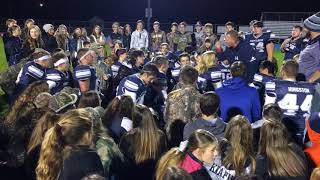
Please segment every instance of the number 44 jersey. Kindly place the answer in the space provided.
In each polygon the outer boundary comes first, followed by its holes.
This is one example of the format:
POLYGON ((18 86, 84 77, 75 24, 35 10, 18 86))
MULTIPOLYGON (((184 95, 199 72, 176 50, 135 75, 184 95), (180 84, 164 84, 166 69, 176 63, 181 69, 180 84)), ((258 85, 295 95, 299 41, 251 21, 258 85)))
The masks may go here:
POLYGON ((299 82, 280 80, 275 80, 266 83, 265 104, 273 103, 277 103, 283 111, 283 118, 290 121, 290 125, 295 127, 294 128, 300 129, 300 130, 305 128, 305 117, 309 114, 311 109, 312 101, 315 95, 315 85, 310 83, 304 82, 299 82))

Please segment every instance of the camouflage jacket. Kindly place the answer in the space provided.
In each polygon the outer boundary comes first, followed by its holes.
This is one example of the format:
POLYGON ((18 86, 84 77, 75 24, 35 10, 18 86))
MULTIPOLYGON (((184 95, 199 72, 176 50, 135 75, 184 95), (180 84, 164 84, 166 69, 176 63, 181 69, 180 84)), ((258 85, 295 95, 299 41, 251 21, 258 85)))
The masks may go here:
POLYGON ((200 111, 199 102, 200 94, 196 87, 190 86, 185 86, 177 90, 170 92, 166 101, 165 115, 164 119, 166 122, 166 127, 168 127, 174 120, 179 119, 187 123, 196 120, 201 115, 200 111))
POLYGON ((185 51, 185 49, 188 45, 192 43, 192 38, 190 33, 188 32, 187 32, 183 34, 179 33, 174 37, 173 42, 173 43, 177 45, 177 51, 185 51))
POLYGON ((96 73, 97 77, 100 81, 100 86, 101 90, 103 90, 107 89, 110 84, 105 80, 103 76, 105 75, 109 77, 109 78, 112 77, 112 73, 111 69, 106 63, 101 60, 100 60, 95 64, 94 65, 95 69, 96 67, 96 73))
POLYGON ((151 45, 152 51, 157 52, 159 50, 160 46, 162 43, 166 43, 166 36, 165 32, 160 30, 160 31, 156 33, 157 32, 152 32, 151 35, 151 43, 152 43, 151 45))
POLYGON ((97 152, 100 158, 104 169, 104 173, 105 175, 110 177, 112 176, 116 176, 119 169, 121 169, 121 166, 124 161, 124 157, 116 143, 110 138, 108 137, 100 137, 100 139, 96 142, 96 146, 97 152))
POLYGON ((0 73, 0 86, 4 92, 9 93, 7 94, 12 94, 15 88, 16 84, 15 82, 16 82, 18 75, 20 71, 23 67, 25 63, 26 63, 31 59, 29 58, 23 58, 25 59, 21 59, 19 63, 11 66, 8 69, 8 70, 2 73, 0 73))
POLYGON ((171 32, 167 34, 167 39, 169 46, 171 52, 174 52, 174 44, 173 40, 177 35, 177 33, 175 33, 171 32))

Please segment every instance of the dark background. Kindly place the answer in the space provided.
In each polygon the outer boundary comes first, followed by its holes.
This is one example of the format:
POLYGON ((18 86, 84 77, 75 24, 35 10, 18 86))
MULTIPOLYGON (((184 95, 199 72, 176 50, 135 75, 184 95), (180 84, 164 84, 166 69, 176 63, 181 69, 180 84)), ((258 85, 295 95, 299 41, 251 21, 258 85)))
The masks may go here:
MULTIPOLYGON (((265 11, 300 12, 316 12, 320 10, 320 0, 305 0, 301 1, 297 0, 152 0, 153 20, 157 20, 161 22, 169 22, 186 20, 189 23, 194 23, 198 20, 205 22, 212 22, 216 24, 223 24, 230 19, 238 24, 246 24, 253 19, 260 19, 261 13, 265 11)), ((95 15, 106 21, 132 22, 145 17, 145 9, 147 5, 147 0, 1 0, 1 9, 0 14, 3 20, 9 17, 20 19, 29 18, 55 20, 80 20, 87 21, 95 15), (45 4, 41 9, 39 5, 41 3, 45 4)))

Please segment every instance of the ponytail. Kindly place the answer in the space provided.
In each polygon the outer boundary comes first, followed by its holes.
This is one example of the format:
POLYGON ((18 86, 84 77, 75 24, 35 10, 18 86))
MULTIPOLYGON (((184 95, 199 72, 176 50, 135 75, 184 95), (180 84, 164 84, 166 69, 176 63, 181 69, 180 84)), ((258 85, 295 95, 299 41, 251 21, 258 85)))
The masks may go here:
POLYGON ((38 165, 36 169, 36 175, 38 180, 56 180, 61 169, 63 162, 63 153, 61 153, 63 150, 62 134, 61 136, 62 127, 60 125, 56 124, 55 126, 49 129, 45 135, 41 148, 39 162, 38 160, 38 165))
POLYGON ((181 152, 179 149, 180 148, 175 147, 177 148, 173 148, 166 153, 166 154, 161 157, 157 165, 156 174, 156 180, 162 180, 166 172, 167 168, 172 167, 177 167, 180 165, 186 154, 186 151, 181 152))

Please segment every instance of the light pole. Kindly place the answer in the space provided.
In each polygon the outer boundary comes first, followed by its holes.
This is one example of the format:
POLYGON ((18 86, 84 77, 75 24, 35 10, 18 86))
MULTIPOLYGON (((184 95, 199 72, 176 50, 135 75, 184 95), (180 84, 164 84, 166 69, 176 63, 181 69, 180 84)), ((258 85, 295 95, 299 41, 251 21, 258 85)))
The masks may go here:
POLYGON ((151 0, 148 0, 148 6, 146 11, 147 23, 147 29, 149 33, 150 31, 150 22, 151 24, 150 20, 151 22, 152 13, 151 4, 151 0))

